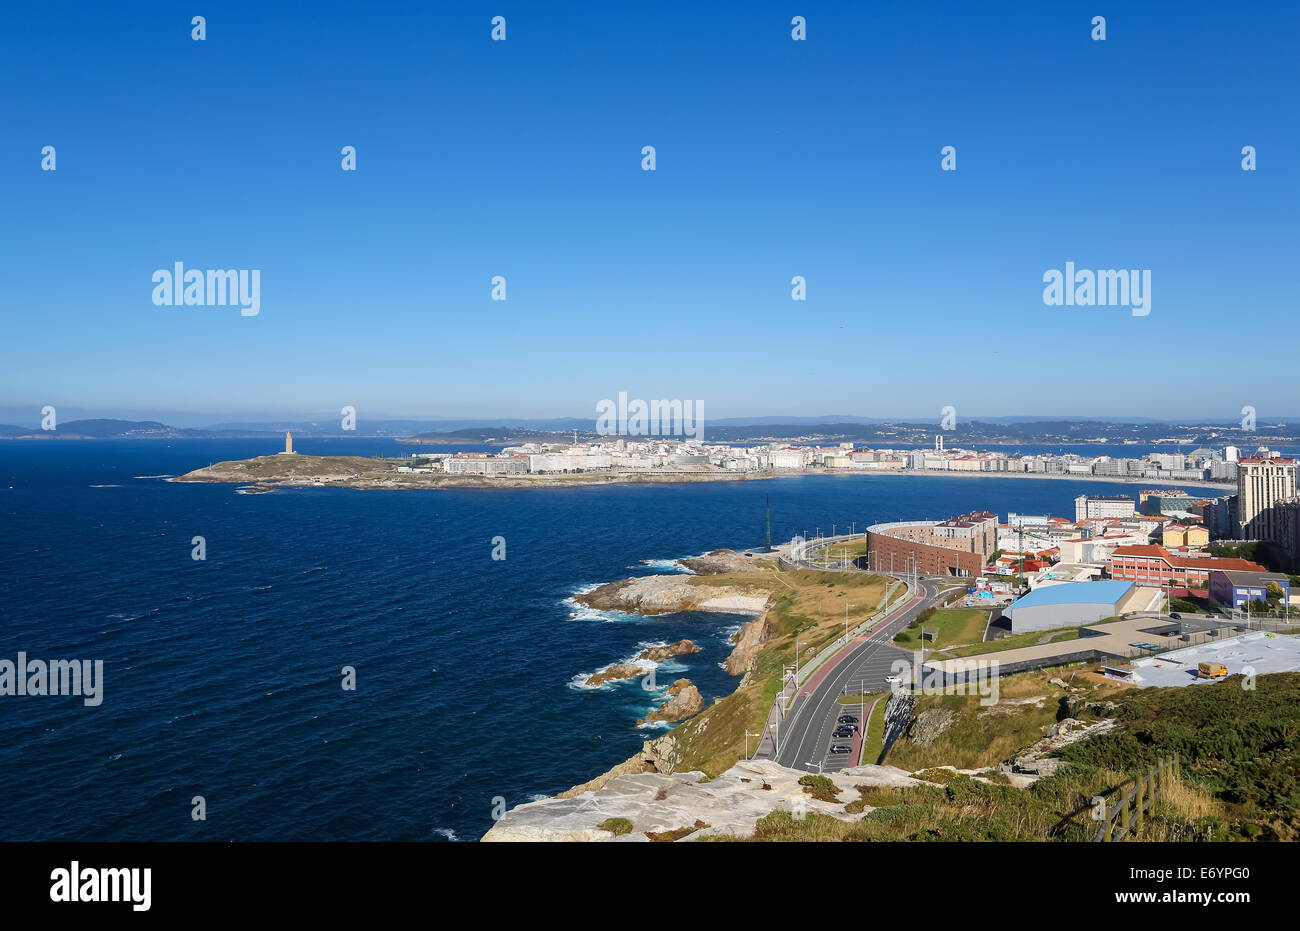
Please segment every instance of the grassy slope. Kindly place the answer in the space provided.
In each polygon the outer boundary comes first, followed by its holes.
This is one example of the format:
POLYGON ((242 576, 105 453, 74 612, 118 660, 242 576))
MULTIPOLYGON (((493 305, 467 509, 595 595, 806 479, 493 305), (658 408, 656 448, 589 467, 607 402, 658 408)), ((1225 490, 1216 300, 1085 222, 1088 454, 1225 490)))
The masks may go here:
MULTIPOLYGON (((1100 795, 1114 806, 1133 778, 1157 759, 1179 753, 1183 765, 1137 835, 1147 841, 1255 839, 1300 840, 1300 672, 1258 677, 1254 689, 1243 689, 1241 676, 1213 686, 1139 690, 1112 690, 1102 683, 1085 694, 1088 701, 1115 699, 1120 729, 1067 746, 1058 754, 1065 761, 1059 772, 1021 790, 1005 784, 984 784, 949 771, 927 770, 922 777, 942 785, 903 789, 869 788, 845 808, 849 814, 873 807, 860 821, 843 821, 814 813, 801 820, 782 810, 760 820, 753 841, 945 840, 1090 840, 1098 827, 1091 817, 1091 798, 1100 795)), ((939 756, 970 755, 981 732, 998 742, 1056 717, 1046 713, 1062 693, 1056 688, 1042 710, 1028 708, 1018 715, 976 717, 980 707, 969 698, 960 719, 929 748, 939 756)), ((1005 679, 1004 695, 1011 698, 1052 688, 1043 672, 1005 679)), ((925 765, 925 756, 915 752, 905 766, 925 765)))
MULTIPOLYGON (((887 762, 911 771, 937 766, 949 765, 964 769, 992 766, 1033 745, 1058 718, 1062 690, 1047 681, 1059 673, 1053 669, 1004 677, 998 680, 998 704, 990 706, 981 705, 979 695, 923 695, 917 697, 914 714, 936 709, 945 709, 956 714, 956 721, 929 746, 921 746, 906 735, 891 747, 887 762), (1033 698, 1042 698, 1041 702, 1026 701, 1033 698)), ((1087 689, 1084 694, 1089 701, 1103 701, 1119 693, 1123 687, 1088 683, 1076 678, 1072 684, 1087 689)))
POLYGON ((868 708, 874 697, 879 699, 864 727, 864 736, 860 764, 874 764, 878 762, 883 748, 884 726, 885 721, 884 713, 889 693, 882 693, 876 696, 867 696, 868 708))
POLYGON ((692 584, 769 590, 775 597, 767 616, 771 632, 754 661, 748 684, 669 732, 683 750, 679 771, 698 769, 714 777, 738 761, 744 752, 744 732, 760 733, 779 687, 783 664, 793 663, 797 639, 805 661, 813 658, 822 648, 843 634, 844 604, 857 605, 850 612, 850 626, 873 614, 883 598, 884 580, 875 576, 801 570, 793 572, 755 572, 729 573, 692 578, 692 584))
POLYGON ((911 650, 921 646, 921 626, 925 628, 925 648, 945 648, 953 645, 978 643, 982 638, 988 622, 989 612, 981 609, 960 607, 938 610, 922 624, 911 626, 894 637, 894 643, 901 648, 911 650))
POLYGON ((1062 758, 1086 766, 1105 765, 1127 770, 1144 768, 1163 755, 1180 754, 1185 781, 1211 794, 1245 835, 1300 841, 1300 672, 1258 676, 1253 688, 1239 675, 1214 685, 1142 690, 1127 694, 1116 716, 1124 727, 1116 731, 1063 749, 1062 758))

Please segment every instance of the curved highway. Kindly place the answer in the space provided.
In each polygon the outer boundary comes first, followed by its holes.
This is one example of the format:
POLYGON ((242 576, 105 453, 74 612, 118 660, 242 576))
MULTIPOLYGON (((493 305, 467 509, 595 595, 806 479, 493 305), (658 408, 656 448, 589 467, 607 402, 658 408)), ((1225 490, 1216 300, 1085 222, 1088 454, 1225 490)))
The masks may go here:
POLYGON ((853 692, 880 692, 890 688, 885 680, 896 660, 912 661, 912 653, 892 646, 891 639, 938 599, 941 585, 936 581, 922 579, 919 583, 924 593, 914 597, 906 607, 866 636, 855 638, 855 642, 828 661, 810 677, 797 694, 791 710, 780 723, 780 744, 776 759, 781 765, 815 772, 857 765, 861 734, 853 740, 854 754, 828 754, 837 717, 847 709, 838 703, 839 696, 853 692))

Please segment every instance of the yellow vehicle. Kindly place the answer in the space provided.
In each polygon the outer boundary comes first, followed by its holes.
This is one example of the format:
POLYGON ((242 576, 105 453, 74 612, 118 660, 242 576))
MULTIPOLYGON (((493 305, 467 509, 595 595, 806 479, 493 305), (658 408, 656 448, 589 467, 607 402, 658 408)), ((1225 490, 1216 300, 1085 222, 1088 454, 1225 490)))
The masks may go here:
POLYGON ((1198 664, 1198 675, 1203 678, 1216 678, 1225 677, 1229 674, 1226 668, 1222 663, 1213 663, 1203 662, 1198 664))

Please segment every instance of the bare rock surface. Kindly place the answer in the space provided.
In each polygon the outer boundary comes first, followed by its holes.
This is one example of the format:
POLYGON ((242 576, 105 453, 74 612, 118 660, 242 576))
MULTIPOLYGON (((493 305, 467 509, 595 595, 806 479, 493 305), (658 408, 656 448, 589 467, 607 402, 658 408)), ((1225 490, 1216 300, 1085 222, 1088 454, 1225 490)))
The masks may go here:
POLYGON ((689 639, 684 639, 665 646, 648 648, 637 655, 636 660, 658 661, 678 655, 700 652, 701 648, 689 639))
POLYGON ((601 670, 589 677, 585 684, 592 687, 600 686, 610 681, 628 679, 649 673, 652 667, 640 665, 636 663, 616 663, 601 670))
POLYGON ((679 564, 699 575, 706 575, 736 572, 760 571, 760 567, 755 565, 754 557, 747 556, 728 549, 718 549, 698 557, 686 558, 678 560, 679 564))
POLYGON ((668 689, 669 700, 637 723, 640 724, 663 722, 673 723, 698 713, 703 709, 703 699, 697 687, 687 679, 679 679, 668 689))
POLYGON ((958 719, 956 713, 947 709, 938 708, 922 712, 913 719, 909 726, 908 734, 913 743, 919 746, 928 747, 958 719))
POLYGON ((631 578, 603 584, 592 590, 574 596, 574 600, 596 610, 615 610, 646 615, 698 610, 744 613, 757 613, 763 609, 770 596, 766 591, 750 591, 732 586, 692 585, 689 576, 657 575, 631 578))
POLYGON ((913 786, 926 784, 900 769, 887 766, 860 766, 826 774, 839 791, 837 802, 822 802, 807 794, 797 780, 807 773, 762 760, 740 762, 711 781, 700 772, 672 773, 646 772, 614 775, 601 787, 574 795, 539 800, 511 808, 485 835, 483 841, 606 841, 635 842, 647 840, 646 834, 673 831, 702 822, 707 825, 681 839, 687 841, 713 834, 751 836, 759 819, 778 809, 818 812, 849 821, 862 817, 843 810, 846 803, 858 798, 857 785, 913 786), (598 827, 608 818, 624 818, 631 822, 634 831, 619 837, 598 827))
POLYGON ((770 629, 766 613, 743 625, 732 638, 733 650, 724 663, 727 673, 734 676, 746 674, 770 633, 770 629))

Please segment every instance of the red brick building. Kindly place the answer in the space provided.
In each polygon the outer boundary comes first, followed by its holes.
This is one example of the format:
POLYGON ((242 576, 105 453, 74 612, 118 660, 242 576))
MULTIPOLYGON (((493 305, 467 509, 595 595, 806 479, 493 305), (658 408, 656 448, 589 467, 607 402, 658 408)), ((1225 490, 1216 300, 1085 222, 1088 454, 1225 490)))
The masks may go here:
POLYGON ((1131 545, 1117 547, 1109 558, 1109 571, 1112 579, 1133 581, 1154 585, 1172 584, 1179 587, 1200 589, 1208 588, 1210 573, 1215 570, 1257 572, 1265 572, 1265 567, 1244 559, 1234 558, 1192 557, 1174 555, 1160 545, 1131 545))
POLYGON ((986 554, 981 552, 996 535, 996 517, 980 514, 972 521, 969 514, 949 522, 919 521, 878 524, 867 528, 865 568, 874 571, 905 573, 914 569, 920 574, 962 577, 982 575, 986 554), (987 531, 977 525, 988 519, 992 521, 992 528, 987 531), (946 534, 960 534, 955 538, 946 534))

